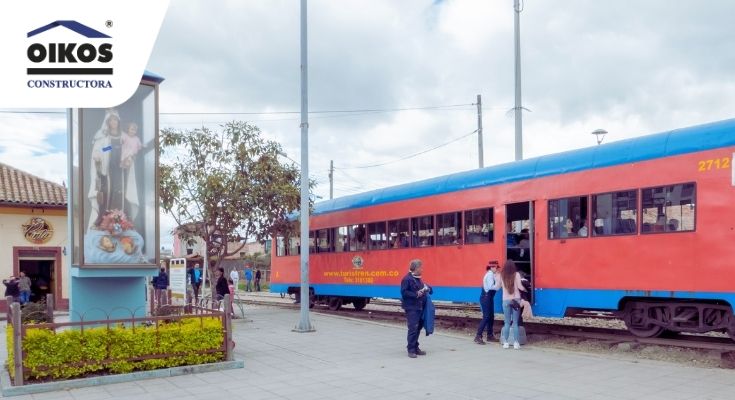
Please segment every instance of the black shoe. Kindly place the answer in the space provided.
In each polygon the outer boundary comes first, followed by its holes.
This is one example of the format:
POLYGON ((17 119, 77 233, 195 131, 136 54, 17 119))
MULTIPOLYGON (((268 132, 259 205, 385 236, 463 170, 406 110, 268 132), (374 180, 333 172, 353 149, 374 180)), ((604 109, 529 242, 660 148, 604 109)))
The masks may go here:
POLYGON ((418 355, 423 356, 427 354, 425 351, 418 349, 417 349, 415 354, 418 355))
POLYGON ((493 342, 498 341, 497 337, 496 337, 492 335, 487 335, 487 337, 486 341, 489 342, 493 342))
POLYGON ((485 345, 485 343, 482 338, 481 336, 477 336, 474 338, 474 342, 481 345, 485 345))
POLYGON ((417 354, 415 353, 413 353, 409 352, 408 355, 409 358, 417 358, 417 354))

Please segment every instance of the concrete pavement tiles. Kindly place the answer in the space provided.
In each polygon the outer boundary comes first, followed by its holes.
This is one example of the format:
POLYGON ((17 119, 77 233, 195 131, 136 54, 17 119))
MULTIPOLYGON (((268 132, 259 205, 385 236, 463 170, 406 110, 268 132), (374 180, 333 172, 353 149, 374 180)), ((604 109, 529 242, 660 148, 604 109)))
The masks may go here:
POLYGON ((299 318, 298 310, 249 306, 245 320, 235 320, 236 359, 245 360, 245 369, 173 377, 18 397, 17 399, 195 399, 296 399, 300 400, 323 399, 351 400, 356 399, 569 399, 601 400, 620 399, 650 400, 661 399, 732 399, 735 392, 735 372, 728 370, 704 369, 652 361, 619 359, 605 354, 600 355, 527 347, 519 351, 502 349, 497 344, 478 346, 468 338, 444 332, 420 338, 421 346, 429 355, 415 359, 406 358, 404 327, 312 313, 317 332, 301 334, 290 331, 299 318))

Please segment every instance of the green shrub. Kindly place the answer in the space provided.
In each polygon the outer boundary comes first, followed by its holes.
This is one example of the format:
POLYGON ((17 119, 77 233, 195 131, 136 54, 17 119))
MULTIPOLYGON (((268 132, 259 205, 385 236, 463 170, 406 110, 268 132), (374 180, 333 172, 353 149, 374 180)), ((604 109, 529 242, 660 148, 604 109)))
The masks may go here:
MULTIPOLYGON (((27 329, 23 344, 23 350, 25 355, 26 379, 63 379, 82 376, 91 373, 124 373, 140 370, 147 370, 222 361, 225 354, 221 351, 199 355, 196 351, 217 350, 222 347, 224 336, 220 319, 211 318, 186 318, 176 322, 160 323, 156 333, 156 326, 136 326, 134 330, 128 326, 102 327, 68 330, 56 333, 45 329, 27 329), (156 354, 161 358, 147 358, 156 354)), ((12 376, 12 328, 9 332, 9 368, 12 376)))

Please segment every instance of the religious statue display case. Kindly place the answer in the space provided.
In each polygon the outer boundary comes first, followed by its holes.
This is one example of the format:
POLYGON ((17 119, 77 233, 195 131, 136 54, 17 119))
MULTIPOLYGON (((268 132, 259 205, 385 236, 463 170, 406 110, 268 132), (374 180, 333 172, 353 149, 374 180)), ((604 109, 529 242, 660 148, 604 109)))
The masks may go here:
POLYGON ((75 109, 70 111, 71 151, 71 193, 73 209, 71 213, 71 232, 72 264, 79 267, 102 268, 156 267, 159 261, 158 172, 158 89, 156 84, 144 80, 130 99, 117 107, 105 109, 75 109))

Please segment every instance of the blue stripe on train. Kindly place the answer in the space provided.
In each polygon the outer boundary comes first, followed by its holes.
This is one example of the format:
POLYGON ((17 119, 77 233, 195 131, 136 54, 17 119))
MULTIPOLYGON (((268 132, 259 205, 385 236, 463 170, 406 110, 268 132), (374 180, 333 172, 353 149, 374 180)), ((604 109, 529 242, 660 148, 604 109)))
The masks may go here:
MULTIPOLYGON (((724 301, 735 305, 735 293, 717 292, 661 291, 640 291, 585 289, 558 289, 536 288, 535 293, 535 303, 533 309, 535 315, 549 317, 562 317, 568 308, 603 309, 616 310, 621 299, 625 297, 641 297, 716 300, 724 301)), ((315 284, 310 286, 320 295, 348 296, 394 298, 400 298, 400 287, 391 285, 349 285, 315 284)), ((450 287, 434 286, 432 299, 446 301, 469 302, 478 302, 480 291, 480 287, 450 287)), ((298 287, 298 284, 271 284, 270 288, 271 292, 286 292, 288 287, 298 287)), ((497 293, 495 303, 496 311, 500 311, 500 293, 497 293)))

